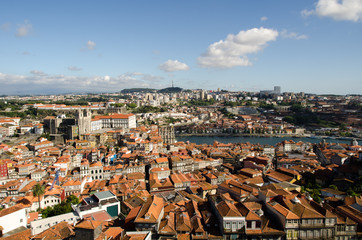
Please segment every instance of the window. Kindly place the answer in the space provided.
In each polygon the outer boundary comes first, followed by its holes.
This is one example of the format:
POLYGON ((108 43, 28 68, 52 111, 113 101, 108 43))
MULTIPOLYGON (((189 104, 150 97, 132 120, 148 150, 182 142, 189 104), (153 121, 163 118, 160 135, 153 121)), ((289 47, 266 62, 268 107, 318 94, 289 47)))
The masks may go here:
POLYGON ((337 231, 345 231, 345 226, 343 225, 338 225, 337 227, 337 231))
POLYGON ((23 219, 20 219, 20 223, 24 222, 23 221, 23 219))
POLYGON ((252 221, 247 221, 247 228, 252 228, 252 221))

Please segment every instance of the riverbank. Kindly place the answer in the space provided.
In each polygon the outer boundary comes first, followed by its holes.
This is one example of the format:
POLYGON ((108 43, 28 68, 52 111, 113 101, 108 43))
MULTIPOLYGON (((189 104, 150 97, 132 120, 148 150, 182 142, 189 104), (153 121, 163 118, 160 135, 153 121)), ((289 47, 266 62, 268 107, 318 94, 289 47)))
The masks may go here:
POLYGON ((354 139, 358 141, 362 141, 362 138, 346 137, 335 137, 306 134, 261 134, 239 133, 181 133, 177 134, 177 133, 175 134, 176 138, 181 137, 234 137, 242 137, 249 138, 247 137, 256 138, 305 138, 316 139, 320 141, 323 139, 330 140, 332 139, 335 140, 350 141, 354 139))
POLYGON ((231 137, 259 137, 268 138, 275 137, 282 138, 286 137, 299 138, 304 138, 309 137, 311 136, 306 134, 304 135, 282 134, 259 134, 239 133, 189 133, 191 134, 185 133, 181 133, 183 134, 175 134, 176 137, 187 137, 191 136, 206 137, 226 137, 224 136, 231 137))
MULTIPOLYGON (((209 136, 211 135, 198 135, 180 136, 176 136, 176 140, 179 141, 187 142, 187 141, 198 144, 205 144, 212 145, 215 141, 227 144, 228 143, 244 143, 248 142, 253 144, 270 145, 274 146, 279 143, 285 140, 297 142, 301 141, 304 142, 315 143, 319 143, 323 140, 318 138, 296 137, 291 137, 281 136, 277 137, 273 136, 269 137, 259 136, 238 136, 228 134, 230 135, 209 136)), ((351 142, 350 140, 326 139, 327 142, 332 143, 339 143, 350 144, 351 142)))

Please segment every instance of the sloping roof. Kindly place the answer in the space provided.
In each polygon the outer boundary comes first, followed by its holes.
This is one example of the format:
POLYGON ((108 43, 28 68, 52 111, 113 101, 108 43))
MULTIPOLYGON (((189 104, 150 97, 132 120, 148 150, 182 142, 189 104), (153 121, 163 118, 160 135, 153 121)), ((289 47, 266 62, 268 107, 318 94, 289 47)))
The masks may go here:
POLYGON ((9 236, 2 237, 1 240, 28 240, 32 239, 31 236, 31 231, 30 229, 26 229, 26 230, 21 231, 17 233, 13 234, 9 236))
POLYGON ((88 220, 83 220, 82 222, 78 223, 75 227, 75 228, 88 229, 95 229, 100 225, 102 224, 102 221, 88 220))
POLYGON ((15 212, 20 210, 24 208, 24 205, 22 204, 17 204, 13 206, 2 210, 0 212, 0 217, 2 217, 15 212))
POLYGON ((234 204, 229 203, 225 201, 223 201, 218 204, 217 205, 216 207, 222 217, 242 217, 242 215, 235 206, 234 204))
POLYGON ((102 210, 102 211, 95 212, 84 215, 83 214, 83 218, 88 220, 89 218, 89 220, 102 221, 111 221, 112 219, 112 218, 106 211, 102 210))
POLYGON ((287 219, 300 219, 300 217, 296 215, 296 214, 289 210, 284 207, 278 203, 276 202, 269 202, 271 203, 266 203, 268 204, 277 211, 281 214, 287 219))
POLYGON ((148 199, 145 204, 144 203, 139 213, 134 222, 156 222, 159 217, 164 206, 164 202, 163 199, 154 195, 153 197, 148 199))
POLYGON ((32 239, 46 240, 50 240, 67 239, 75 235, 74 230, 73 232, 73 227, 66 222, 64 221, 62 221, 54 226, 34 236, 32 239))
POLYGON ((325 217, 316 211, 312 209, 311 209, 304 205, 299 203, 295 203, 291 210, 297 215, 302 218, 323 218, 325 217))

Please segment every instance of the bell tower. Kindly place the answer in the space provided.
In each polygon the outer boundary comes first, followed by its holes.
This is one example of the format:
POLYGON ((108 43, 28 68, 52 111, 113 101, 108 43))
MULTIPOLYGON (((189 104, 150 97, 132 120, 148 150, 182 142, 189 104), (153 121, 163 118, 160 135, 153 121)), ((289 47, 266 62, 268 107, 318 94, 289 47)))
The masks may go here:
POLYGON ((79 131, 79 135, 86 134, 91 132, 91 111, 88 109, 85 110, 79 109, 76 114, 76 118, 78 126, 79 131))

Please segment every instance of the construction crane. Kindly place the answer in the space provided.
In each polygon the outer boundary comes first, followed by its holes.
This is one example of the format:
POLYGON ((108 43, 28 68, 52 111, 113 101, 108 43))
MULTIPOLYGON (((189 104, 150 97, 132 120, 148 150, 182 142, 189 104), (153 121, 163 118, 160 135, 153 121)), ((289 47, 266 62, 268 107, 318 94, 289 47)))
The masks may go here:
POLYGON ((59 173, 60 173, 59 169, 57 169, 55 175, 55 177, 49 190, 50 191, 53 189, 55 182, 58 186, 59 184, 59 173))

